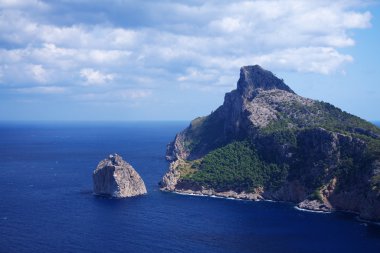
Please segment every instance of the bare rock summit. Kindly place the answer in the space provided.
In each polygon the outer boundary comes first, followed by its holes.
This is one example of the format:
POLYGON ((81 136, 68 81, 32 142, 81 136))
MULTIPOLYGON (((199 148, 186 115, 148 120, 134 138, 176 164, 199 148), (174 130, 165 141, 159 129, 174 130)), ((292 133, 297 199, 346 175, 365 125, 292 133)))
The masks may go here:
POLYGON ((123 160, 123 158, 117 154, 109 155, 109 157, 101 161, 96 168, 93 173, 93 188, 94 194, 99 195, 103 195, 121 198, 129 197, 146 194, 147 192, 144 182, 140 176, 130 164, 123 160))

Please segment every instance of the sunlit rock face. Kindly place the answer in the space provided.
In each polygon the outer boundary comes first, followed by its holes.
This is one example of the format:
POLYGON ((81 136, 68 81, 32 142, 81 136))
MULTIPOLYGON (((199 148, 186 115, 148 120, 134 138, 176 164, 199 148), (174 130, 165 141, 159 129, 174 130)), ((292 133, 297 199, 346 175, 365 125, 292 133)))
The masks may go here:
POLYGON ((131 165, 123 160, 121 156, 114 154, 105 159, 100 162, 96 168, 93 173, 93 188, 94 194, 99 195, 103 195, 121 198, 129 197, 146 194, 147 192, 144 182, 140 176, 131 165))

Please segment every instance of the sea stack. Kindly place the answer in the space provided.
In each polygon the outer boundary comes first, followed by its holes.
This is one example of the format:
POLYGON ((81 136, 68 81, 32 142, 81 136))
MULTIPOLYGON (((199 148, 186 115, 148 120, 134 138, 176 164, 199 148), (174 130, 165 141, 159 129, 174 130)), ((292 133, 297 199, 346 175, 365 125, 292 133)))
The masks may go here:
POLYGON ((123 160, 123 158, 117 154, 110 154, 109 157, 101 161, 96 168, 93 173, 93 186, 94 194, 99 195, 103 195, 110 196, 118 198, 122 198, 129 197, 146 194, 147 192, 144 182, 140 176, 130 164, 123 160))

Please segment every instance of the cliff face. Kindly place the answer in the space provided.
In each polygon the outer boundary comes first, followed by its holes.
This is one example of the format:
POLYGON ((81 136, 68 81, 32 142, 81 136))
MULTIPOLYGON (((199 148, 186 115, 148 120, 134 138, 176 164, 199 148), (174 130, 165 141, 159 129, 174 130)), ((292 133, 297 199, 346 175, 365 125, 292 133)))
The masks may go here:
POLYGON ((116 154, 108 156, 108 158, 101 161, 93 173, 93 179, 94 193, 98 195, 106 195, 119 198, 129 197, 139 195, 145 194, 147 193, 145 185, 143 181, 139 175, 134 169, 131 165, 124 161, 121 156, 116 154))
POLYGON ((255 199, 263 198, 296 202, 300 207, 316 210, 347 210, 357 212, 364 218, 376 220, 380 220, 380 129, 370 123, 343 111, 329 104, 302 97, 296 94, 281 80, 268 71, 256 66, 241 67, 237 89, 226 94, 223 105, 210 115, 193 120, 190 125, 176 136, 173 142, 168 145, 167 157, 172 163, 161 184, 162 190, 177 191, 194 191, 198 193, 227 196, 244 193, 242 198, 255 199), (234 147, 243 150, 234 154, 234 147), (232 143, 244 143, 236 145, 232 143))

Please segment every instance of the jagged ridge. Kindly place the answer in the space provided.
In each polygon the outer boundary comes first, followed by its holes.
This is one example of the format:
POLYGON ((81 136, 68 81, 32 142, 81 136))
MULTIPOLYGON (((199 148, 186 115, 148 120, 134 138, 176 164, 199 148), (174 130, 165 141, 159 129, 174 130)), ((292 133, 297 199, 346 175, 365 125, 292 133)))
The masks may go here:
MULTIPOLYGON (((270 72, 256 65, 241 68, 237 89, 226 94, 223 105, 207 117, 201 117, 192 121, 189 127, 182 131, 168 147, 167 158, 172 161, 169 172, 163 177, 162 188, 166 190, 195 191, 211 194, 224 194, 256 199, 263 198, 301 202, 302 207, 324 210, 340 209, 358 212, 363 218, 380 219, 380 204, 379 200, 380 188, 380 130, 374 125, 329 104, 301 97, 289 88, 285 83, 270 72), (222 172, 223 165, 229 162, 222 157, 231 155, 231 144, 242 143, 246 141, 250 142, 250 147, 259 159, 255 166, 263 169, 252 174, 250 169, 241 174, 236 168, 228 170, 232 165, 222 172), (227 183, 227 173, 230 180, 242 180, 243 184, 250 182, 247 187, 237 187, 227 183), (274 171, 283 171, 286 167, 286 178, 280 182, 274 171), (279 183, 276 189, 269 186, 279 183), (219 157, 220 163, 216 162, 215 157, 219 157), (251 178, 244 175, 251 174, 251 178), (260 181, 261 185, 256 184, 260 181)), ((251 156, 239 157, 239 162, 251 160, 251 156)))

